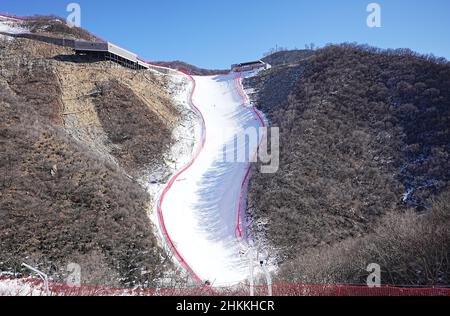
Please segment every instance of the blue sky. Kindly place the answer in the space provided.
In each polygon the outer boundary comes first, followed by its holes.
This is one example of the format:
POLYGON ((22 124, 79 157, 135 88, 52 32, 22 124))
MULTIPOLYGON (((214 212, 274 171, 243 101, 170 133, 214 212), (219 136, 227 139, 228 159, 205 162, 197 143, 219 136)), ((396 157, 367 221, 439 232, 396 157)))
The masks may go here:
POLYGON ((276 46, 292 48, 304 48, 305 44, 314 43, 317 47, 330 43, 353 42, 368 44, 383 48, 410 48, 421 53, 430 53, 450 59, 450 1, 446 0, 284 0, 111 0, 0 0, 0 12, 20 15, 51 14, 67 17, 66 6, 72 2, 80 3, 82 12, 82 26, 99 36, 135 52, 149 60, 182 60, 205 68, 228 68, 232 63, 260 58, 264 53, 276 46), (366 24, 367 15, 366 8, 370 2, 380 3, 382 10, 382 28, 368 28, 366 24))

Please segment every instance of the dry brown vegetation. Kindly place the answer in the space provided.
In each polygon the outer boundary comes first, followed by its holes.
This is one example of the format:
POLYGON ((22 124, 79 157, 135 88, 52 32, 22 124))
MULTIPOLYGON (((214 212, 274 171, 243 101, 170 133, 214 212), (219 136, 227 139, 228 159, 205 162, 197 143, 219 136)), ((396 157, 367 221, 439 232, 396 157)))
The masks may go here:
POLYGON ((70 53, 67 49, 25 39, 18 39, 11 41, 0 41, 0 118, 0 271, 16 272, 22 275, 28 273, 20 266, 23 261, 32 264, 59 281, 67 275, 66 266, 72 262, 82 265, 82 283, 116 286, 155 286, 158 278, 174 267, 158 244, 148 215, 155 197, 150 196, 142 186, 130 179, 128 173, 139 176, 139 167, 145 167, 150 173, 154 164, 163 164, 162 158, 170 141, 170 132, 176 121, 178 113, 174 108, 165 89, 166 82, 161 78, 118 67, 110 62, 80 63, 59 61, 56 56, 70 53), (126 156, 117 150, 113 133, 116 129, 126 133, 126 148, 132 155, 126 156), (94 93, 97 86, 102 88, 102 95, 94 93), (113 101, 110 109, 106 108, 108 101, 113 101), (119 111, 124 111, 120 120, 119 111))
POLYGON ((446 285, 450 284, 450 192, 449 190, 433 201, 433 205, 427 214, 422 216, 412 212, 400 213, 391 213, 385 216, 371 234, 361 239, 350 239, 332 246, 327 246, 313 249, 284 265, 280 274, 281 278, 297 283, 308 284, 365 284, 369 273, 366 269, 370 263, 377 263, 382 267, 381 274, 382 283, 406 286, 423 286, 446 285))
MULTIPOLYGON (((280 127, 280 170, 275 174, 255 174, 249 188, 249 213, 258 226, 254 228, 256 234, 264 235, 280 255, 280 263, 300 258, 312 249, 322 249, 328 245, 331 249, 341 242, 353 242, 374 231, 383 217, 394 223, 411 218, 399 216, 409 208, 419 212, 428 212, 431 199, 448 188, 450 181, 449 157, 450 153, 450 67, 447 61, 419 56, 409 51, 385 51, 354 45, 329 46, 315 52, 312 57, 298 59, 294 64, 279 66, 245 83, 259 90, 255 96, 258 107, 267 113, 272 125, 280 127), (413 188, 412 193, 403 201, 403 194, 413 188), (286 97, 282 99, 272 97, 279 92, 286 97)), ((348 258, 341 256, 348 266, 348 271, 341 264, 336 271, 342 270, 339 278, 310 278, 308 282, 357 282, 347 271, 356 273, 348 258)), ((436 278, 415 278, 410 273, 411 280, 395 275, 389 281, 406 283, 445 282, 436 278)), ((330 269, 318 259, 314 263, 317 268, 315 275, 326 276, 330 269)), ((387 248, 380 248, 388 258, 394 257, 387 248)), ((303 271, 299 263, 292 265, 299 269, 299 276, 303 271)), ((384 268, 391 271, 397 267, 393 264, 384 268)), ((401 257, 408 266, 410 257, 401 257)), ((390 234, 379 232, 387 239, 390 234)), ((420 234, 419 230, 410 234, 420 234)))
MULTIPOLYGON (((100 281, 94 277, 101 272, 106 276, 120 275, 125 284, 151 284, 164 270, 163 254, 157 244, 147 212, 150 206, 150 198, 141 187, 127 178, 117 167, 90 155, 86 149, 76 143, 61 130, 49 126, 31 114, 29 118, 20 117, 18 123, 8 127, 2 126, 1 132, 2 140, 1 169, 2 179, 0 206, 1 262, 0 269, 4 271, 21 271, 20 264, 26 262, 33 264, 55 277, 63 276, 66 265, 71 262, 80 264, 83 268, 84 282, 100 281), (148 271, 147 275, 141 275, 141 271, 148 271)), ((14 111, 20 107, 14 103, 8 103, 14 111)), ((109 281, 114 285, 120 284, 117 278, 109 281)))
POLYGON ((171 132, 162 120, 142 101, 127 87, 116 80, 112 80, 104 82, 100 82, 97 86, 100 92, 94 99, 99 119, 111 142, 117 146, 112 153, 124 166, 128 172, 141 173, 146 166, 160 162, 162 158, 162 153, 168 150, 172 142, 172 137, 171 132))
MULTIPOLYGON (((119 150, 110 140, 100 118, 96 102, 105 99, 100 94, 100 85, 113 79, 120 85, 127 94, 127 98, 119 98, 132 107, 128 110, 147 113, 154 119, 155 124, 161 124, 170 129, 177 124, 179 113, 174 107, 167 91, 167 83, 164 77, 158 77, 149 72, 135 72, 108 62, 97 62, 89 64, 70 62, 57 62, 55 66, 62 89, 62 96, 64 108, 63 115, 65 128, 74 138, 79 139, 90 146, 91 150, 99 152, 104 156, 109 156, 110 160, 117 160, 111 152, 119 150), (130 104, 127 99, 136 99, 136 103, 130 104)), ((119 119, 116 123, 126 126, 129 122, 119 119)), ((155 140, 151 135, 146 135, 152 144, 155 140)), ((116 110, 122 105, 116 103, 116 110)))
POLYGON ((98 41, 99 39, 92 34, 85 30, 81 28, 77 27, 69 27, 64 19, 56 16, 34 16, 32 17, 28 17, 25 21, 25 25, 32 33, 45 34, 50 34, 56 37, 61 37, 91 41, 98 41))

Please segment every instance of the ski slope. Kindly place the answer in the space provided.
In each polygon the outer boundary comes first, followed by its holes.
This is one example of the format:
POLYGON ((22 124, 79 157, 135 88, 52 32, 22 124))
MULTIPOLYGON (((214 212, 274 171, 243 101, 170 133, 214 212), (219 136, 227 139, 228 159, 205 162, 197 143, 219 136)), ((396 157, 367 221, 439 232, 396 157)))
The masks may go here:
MULTIPOLYGON (((248 278, 249 271, 247 258, 240 255, 243 226, 239 210, 245 182, 248 178, 249 166, 248 161, 237 162, 233 159, 223 159, 224 145, 228 145, 228 152, 237 150, 234 144, 235 135, 242 135, 246 129, 252 128, 256 131, 264 123, 259 113, 250 105, 241 85, 240 74, 231 73, 227 75, 208 77, 191 77, 193 84, 192 104, 203 118, 203 138, 198 154, 190 164, 173 178, 162 195, 159 204, 159 220, 166 239, 182 265, 201 283, 209 282, 214 286, 234 285, 248 278)), ((259 134, 256 142, 248 142, 246 152, 253 156, 256 152, 259 142, 259 134)))

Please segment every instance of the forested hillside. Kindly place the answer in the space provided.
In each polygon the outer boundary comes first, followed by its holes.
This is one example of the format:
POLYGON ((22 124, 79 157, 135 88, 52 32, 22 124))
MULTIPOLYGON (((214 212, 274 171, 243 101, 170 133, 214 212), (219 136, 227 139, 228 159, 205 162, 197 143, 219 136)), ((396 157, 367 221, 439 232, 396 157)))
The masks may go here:
POLYGON ((447 282, 449 265, 448 193, 439 198, 440 207, 432 206, 433 199, 448 191, 450 180, 450 66, 447 61, 431 57, 422 57, 407 50, 387 51, 356 45, 338 45, 316 50, 312 56, 300 56, 246 81, 246 86, 256 89, 255 99, 257 106, 268 114, 271 125, 280 127, 281 159, 279 172, 275 174, 255 174, 249 189, 249 212, 255 222, 254 233, 270 242, 278 254, 280 264, 290 267, 286 276, 301 275, 303 282, 360 282, 366 266, 372 262, 384 263, 382 269, 390 275, 389 283, 405 284, 409 283, 432 284, 447 282), (371 245, 380 245, 376 252, 365 253, 366 262, 360 261, 351 267, 347 261, 339 266, 340 275, 330 277, 330 267, 347 256, 348 244, 365 241, 364 246, 353 247, 354 251, 364 252, 372 243, 363 238, 384 239, 384 243, 375 242, 371 245), (436 257, 413 257, 399 257, 394 250, 404 246, 414 253, 410 234, 431 245, 436 257), (408 278, 404 271, 411 269, 418 273, 426 268, 433 270, 426 277, 408 278), (437 226, 427 226, 430 221, 418 215, 428 214, 435 208, 440 209, 429 216, 437 226), (426 267, 422 260, 433 260, 442 264, 426 267), (436 231, 436 235, 423 233, 423 229, 436 231), (432 243, 435 237, 440 243, 432 243))

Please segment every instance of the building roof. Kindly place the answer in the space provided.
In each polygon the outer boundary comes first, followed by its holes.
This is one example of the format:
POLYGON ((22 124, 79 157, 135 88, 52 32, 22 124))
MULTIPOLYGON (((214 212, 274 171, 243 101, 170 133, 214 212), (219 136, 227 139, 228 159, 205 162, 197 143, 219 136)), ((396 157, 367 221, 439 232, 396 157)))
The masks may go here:
POLYGON ((236 64, 231 66, 234 67, 241 67, 253 65, 258 64, 266 64, 262 61, 261 60, 257 61, 254 61, 242 63, 236 64))

